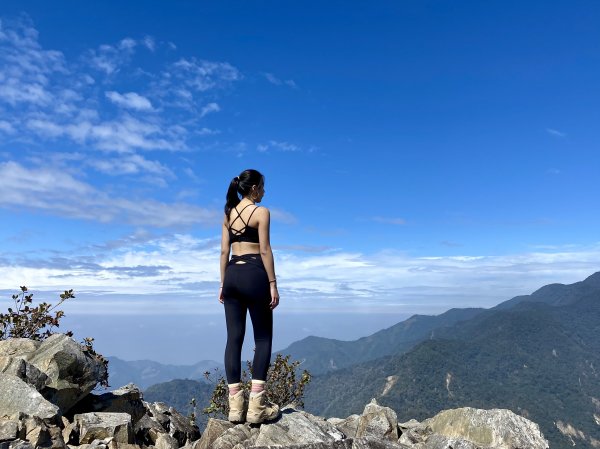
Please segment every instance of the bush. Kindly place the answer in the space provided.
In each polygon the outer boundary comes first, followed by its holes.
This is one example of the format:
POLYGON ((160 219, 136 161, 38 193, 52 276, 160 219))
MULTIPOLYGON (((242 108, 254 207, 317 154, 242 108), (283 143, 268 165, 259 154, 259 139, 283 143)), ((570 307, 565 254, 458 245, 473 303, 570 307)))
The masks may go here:
MULTIPOLYGON (((59 295, 60 301, 53 306, 45 301, 33 308, 33 294, 28 292, 27 287, 21 285, 20 292, 11 296, 14 303, 14 308, 9 307, 7 313, 0 313, 0 340, 5 340, 11 338, 27 338, 41 342, 56 332, 52 329, 60 327, 60 320, 64 315, 63 310, 56 310, 62 303, 69 299, 75 298, 72 288, 59 295)), ((108 368, 108 364, 108 360, 93 350, 93 338, 87 337, 81 343, 83 350, 99 360, 108 368)), ((105 377, 99 381, 102 386, 108 387, 108 369, 105 377)), ((69 330, 65 335, 72 337, 73 333, 69 330)))
MULTIPOLYGON (((300 361, 290 361, 290 355, 283 356, 278 354, 269 368, 266 385, 267 394, 270 401, 282 407, 291 403, 300 408, 304 407, 303 399, 305 387, 310 383, 311 375, 307 370, 303 370, 298 377, 300 361)), ((220 374, 216 379, 211 378, 211 373, 207 371, 204 374, 207 379, 215 383, 215 388, 211 397, 209 406, 203 409, 203 414, 226 417, 229 411, 228 400, 228 387, 226 379, 220 374)), ((252 362, 246 361, 247 368, 242 371, 241 387, 248 395, 251 387, 252 362)))
MULTIPOLYGON (((11 338, 27 338, 39 341, 44 340, 54 333, 52 328, 59 327, 59 321, 64 315, 63 310, 58 310, 52 314, 53 311, 65 301, 75 297, 72 289, 60 294, 60 301, 54 306, 45 302, 40 303, 36 308, 32 306, 33 298, 33 294, 28 292, 28 288, 22 285, 20 293, 11 296, 16 308, 8 307, 8 313, 0 314, 0 340, 11 338)), ((65 334, 72 336, 70 331, 65 334)))

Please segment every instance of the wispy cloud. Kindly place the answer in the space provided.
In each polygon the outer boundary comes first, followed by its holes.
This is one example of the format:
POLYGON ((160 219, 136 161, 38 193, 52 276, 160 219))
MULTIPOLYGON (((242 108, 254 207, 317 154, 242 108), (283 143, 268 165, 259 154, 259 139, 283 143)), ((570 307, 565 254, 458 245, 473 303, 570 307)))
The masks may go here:
POLYGON ((123 94, 113 91, 107 91, 105 94, 108 99, 115 104, 122 107, 142 111, 152 111, 153 109, 151 102, 146 98, 134 92, 130 92, 123 94))
POLYGON ((270 140, 270 142, 257 145, 257 151, 262 152, 266 152, 270 150, 285 152, 297 152, 302 150, 298 145, 283 141, 270 140))
POLYGON ((207 105, 203 106, 200 113, 200 117, 203 117, 211 113, 220 111, 220 107, 217 103, 211 102, 213 103, 208 103, 207 105))
MULTIPOLYGON (((554 282, 571 283, 581 280, 598 270, 600 263, 600 244, 494 256, 436 256, 414 257, 391 250, 368 254, 321 248, 304 252, 302 248, 276 249, 275 257, 282 298, 282 310, 319 312, 343 309, 347 312, 365 313, 392 311, 396 313, 438 313, 453 307, 489 307, 520 294, 528 294, 542 286, 554 282)), ((67 253, 46 257, 36 254, 9 258, 0 253, 1 288, 10 289, 25 284, 38 289, 59 290, 66 285, 89 299, 91 295, 99 300, 95 305, 83 303, 85 313, 106 307, 105 301, 116 294, 131 294, 130 302, 114 304, 115 312, 130 310, 133 302, 135 313, 157 313, 164 309, 164 302, 157 302, 158 295, 168 295, 183 304, 202 304, 202 310, 220 311, 215 298, 219 279, 218 266, 219 238, 201 239, 183 234, 156 236, 143 233, 108 242, 100 252, 93 248, 78 255, 67 253)))
POLYGON ((200 224, 211 225, 217 224, 221 217, 220 211, 201 208, 190 204, 180 203, 167 203, 149 199, 140 199, 112 196, 60 170, 42 167, 36 168, 26 168, 15 162, 0 163, 0 207, 38 210, 52 215, 103 222, 113 222, 162 228, 175 227, 187 227, 200 224))
POLYGON ((546 132, 551 135, 557 137, 563 138, 567 136, 567 134, 563 132, 559 131, 555 129, 550 128, 546 128, 546 132))
POLYGON ((270 83, 279 86, 285 85, 292 88, 297 89, 298 87, 294 80, 291 79, 285 80, 280 79, 271 73, 266 72, 262 74, 267 80, 270 83))
POLYGON ((378 223, 389 224, 398 225, 402 225, 406 224, 406 220, 402 218, 396 217, 391 217, 375 216, 370 218, 370 220, 378 223))

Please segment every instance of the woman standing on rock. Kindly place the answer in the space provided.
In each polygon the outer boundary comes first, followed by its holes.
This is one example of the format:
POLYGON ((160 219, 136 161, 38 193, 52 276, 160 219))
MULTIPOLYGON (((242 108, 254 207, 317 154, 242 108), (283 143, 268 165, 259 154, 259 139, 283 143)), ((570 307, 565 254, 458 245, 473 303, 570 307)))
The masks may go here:
POLYGON ((256 170, 249 169, 232 179, 227 193, 222 233, 220 264, 221 286, 219 293, 219 301, 224 304, 227 329, 227 343, 225 353, 225 368, 229 391, 229 421, 256 423, 274 419, 279 415, 279 407, 267 401, 264 389, 271 355, 273 310, 280 303, 274 267, 274 260, 270 244, 270 212, 266 207, 257 207, 264 195, 264 176, 256 170), (241 354, 244 337, 247 310, 249 311, 254 332, 255 352, 252 367, 252 387, 248 404, 240 385, 241 377, 241 354))

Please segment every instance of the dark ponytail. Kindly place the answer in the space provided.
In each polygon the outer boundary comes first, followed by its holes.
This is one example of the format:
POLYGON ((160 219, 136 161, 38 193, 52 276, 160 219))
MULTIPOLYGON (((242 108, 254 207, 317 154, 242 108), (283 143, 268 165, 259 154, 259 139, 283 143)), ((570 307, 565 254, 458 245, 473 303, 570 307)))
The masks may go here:
POLYGON ((248 169, 243 171, 240 175, 233 178, 228 189, 226 197, 226 203, 224 209, 226 215, 229 216, 231 210, 239 204, 241 200, 239 195, 246 196, 249 194, 253 185, 259 186, 261 182, 264 182, 264 176, 256 170, 248 169))

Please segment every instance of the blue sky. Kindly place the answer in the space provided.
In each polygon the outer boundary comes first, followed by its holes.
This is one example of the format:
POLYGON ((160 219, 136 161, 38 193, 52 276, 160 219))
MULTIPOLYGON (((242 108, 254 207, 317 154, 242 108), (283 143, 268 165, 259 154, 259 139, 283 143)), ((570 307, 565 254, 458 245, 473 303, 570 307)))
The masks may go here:
MULTIPOLYGON (((215 299, 218 282, 218 251, 224 196, 230 179, 246 168, 257 168, 267 176, 264 204, 273 210, 272 237, 282 298, 279 314, 296 314, 329 323, 336 312, 394 317, 415 313, 437 313, 452 307, 489 306, 552 282, 576 282, 600 269, 598 155, 600 5, 592 1, 516 2, 445 1, 349 2, 54 2, 6 1, 0 5, 0 287, 6 297, 20 285, 28 285, 46 299, 69 287, 79 296, 64 310, 84 322, 102 314, 143 317, 167 312, 167 316, 197 315, 219 326, 220 307, 215 299)), ((319 330, 299 324, 296 331, 285 330, 290 340, 319 330)), ((346 322, 334 322, 329 329, 347 338, 346 322)), ((155 357, 171 360, 166 352, 155 357)))

